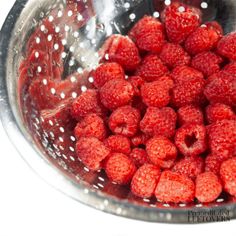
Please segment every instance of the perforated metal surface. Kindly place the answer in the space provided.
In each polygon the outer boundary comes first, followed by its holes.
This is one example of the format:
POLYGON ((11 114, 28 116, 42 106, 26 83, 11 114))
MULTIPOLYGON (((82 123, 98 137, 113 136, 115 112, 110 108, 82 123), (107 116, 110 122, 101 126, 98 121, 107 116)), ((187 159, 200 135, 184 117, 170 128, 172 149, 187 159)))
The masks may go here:
MULTIPOLYGON (((7 118, 19 127, 27 141, 38 151, 34 153, 34 159, 42 157, 51 167, 47 166, 44 168, 53 168, 57 176, 65 176, 56 184, 50 180, 50 174, 40 172, 42 168, 33 163, 33 167, 51 183, 69 195, 85 203, 106 211, 116 214, 134 218, 153 221, 176 222, 188 222, 188 210, 193 209, 208 211, 213 208, 218 209, 230 209, 230 217, 235 217, 235 207, 232 200, 222 195, 219 199, 209 205, 202 205, 197 202, 189 205, 183 204, 174 205, 161 203, 153 199, 140 199, 133 196, 126 187, 117 185, 109 181, 103 171, 95 173, 84 167, 75 154, 75 138, 73 134, 73 124, 63 124, 58 120, 44 120, 42 115, 30 97, 24 83, 19 80, 20 75, 18 70, 25 55, 28 40, 36 28, 40 29, 41 33, 35 37, 35 42, 39 45, 34 52, 35 58, 39 58, 40 53, 38 49, 45 39, 50 43, 52 51, 58 54, 64 68, 61 76, 70 89, 65 91, 59 86, 52 85, 46 76, 42 80, 42 86, 47 88, 51 98, 56 96, 59 101, 75 100, 79 94, 93 87, 93 78, 88 74, 92 69, 96 68, 99 62, 99 50, 105 39, 110 35, 114 33, 126 34, 136 21, 146 14, 159 18, 161 12, 165 5, 169 5, 172 1, 168 0, 145 1, 139 0, 101 0, 97 1, 85 0, 77 1, 82 10, 75 13, 67 8, 64 1, 48 1, 44 0, 36 1, 27 1, 27 3, 18 0, 3 30, 7 28, 7 23, 12 22, 12 32, 6 32, 1 41, 1 56, 1 73, 4 80, 1 84, 1 94, 2 107, 6 107, 8 114, 2 115, 7 124, 7 118), (52 23, 55 33, 51 34, 44 22, 44 18, 52 23), (14 116, 10 114, 13 110, 14 116)), ((181 1, 202 8, 204 21, 217 19, 224 27, 225 32, 233 31, 235 26, 236 8, 235 1, 194 1, 181 1)), ((37 66, 37 76, 44 72, 43 66, 37 66)), ((59 63, 52 60, 52 65, 59 63)), ((10 136, 15 135, 11 132, 10 136)))

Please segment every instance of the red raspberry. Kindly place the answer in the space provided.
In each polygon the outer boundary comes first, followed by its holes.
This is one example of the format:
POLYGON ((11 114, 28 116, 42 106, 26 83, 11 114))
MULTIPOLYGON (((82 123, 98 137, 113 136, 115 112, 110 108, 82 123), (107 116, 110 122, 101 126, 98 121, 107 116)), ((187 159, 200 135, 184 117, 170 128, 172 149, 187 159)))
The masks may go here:
POLYGON ((222 80, 227 80, 231 78, 234 78, 234 74, 236 73, 236 64, 235 62, 231 62, 229 63, 220 71, 219 72, 212 75, 208 78, 208 81, 211 82, 216 79, 219 78, 224 79, 222 80))
POLYGON ((199 71, 195 69, 188 66, 178 66, 172 71, 171 76, 175 83, 178 84, 184 84, 182 83, 197 79, 201 80, 205 78, 204 77, 203 74, 199 71))
POLYGON ((201 174, 197 176, 196 182, 196 186, 195 195, 198 200, 203 203, 207 203, 215 201, 218 198, 222 191, 222 188, 221 183, 217 176, 214 173, 210 172, 204 172, 206 173, 201 173, 201 174))
POLYGON ((211 50, 217 43, 220 39, 221 37, 215 29, 216 28, 210 27, 206 27, 208 26, 204 25, 198 28, 186 39, 185 44, 185 48, 190 54, 195 55, 202 52, 211 50))
POLYGON ((131 145, 130 141, 127 137, 120 135, 111 135, 105 140, 104 144, 113 152, 122 153, 127 155, 130 154, 131 150, 131 145))
POLYGON ((172 102, 176 107, 180 107, 188 105, 197 105, 195 106, 202 105, 205 101, 205 99, 204 94, 203 94, 206 82, 204 79, 196 78, 193 79, 188 81, 186 81, 182 84, 178 83, 173 89, 172 92, 173 96, 172 98, 172 102))
POLYGON ((158 164, 158 166, 159 166, 163 169, 171 169, 174 165, 176 161, 175 159, 166 159, 164 160, 158 159, 156 160, 158 164))
POLYGON ((141 58, 140 58, 138 49, 134 43, 129 37, 120 35, 112 35, 111 37, 107 39, 107 40, 103 46, 101 52, 107 61, 112 62, 116 62, 120 64, 125 70, 130 71, 135 70, 140 62, 141 62, 141 58))
POLYGON ((204 168, 204 159, 198 156, 192 156, 190 157, 186 157, 177 162, 172 169, 172 171, 173 171, 180 174, 185 175, 190 178, 194 180, 199 174, 203 172, 204 168))
POLYGON ((101 88, 107 81, 115 79, 125 79, 125 74, 123 68, 117 63, 103 63, 105 64, 101 64, 91 75, 94 79, 94 84, 97 88, 101 88))
POLYGON ((136 168, 133 162, 125 155, 121 153, 112 153, 108 158, 105 163, 105 170, 107 175, 110 180, 117 183, 118 184, 128 184, 131 180, 136 171, 136 168))
POLYGON ((160 56, 160 58, 169 68, 173 68, 177 66, 184 65, 189 65, 191 59, 187 52, 183 49, 180 45, 171 43, 166 43, 163 47, 161 52, 159 56, 160 56))
POLYGON ((192 7, 188 6, 184 4, 175 2, 176 3, 173 3, 165 9, 162 15, 163 22, 164 22, 167 34, 168 37, 171 42, 180 43, 184 42, 187 37, 199 26, 201 20, 200 11, 192 7))
POLYGON ((211 75, 220 71, 220 65, 223 61, 221 57, 212 52, 204 52, 199 54, 198 54, 193 58, 191 63, 192 67, 200 71, 207 77, 211 75))
POLYGON ((112 110, 125 105, 129 103, 131 100, 134 94, 134 90, 132 86, 128 81, 119 79, 115 79, 108 81, 100 90, 100 98, 103 105, 109 109, 111 109, 112 110))
MULTIPOLYGON (((206 86, 204 92, 204 93, 208 100, 212 103, 224 103, 227 105, 233 106, 236 102, 236 82, 235 75, 227 72, 227 67, 226 70, 223 70, 215 75, 214 74, 214 78, 211 78, 209 82, 206 86)), ((231 68, 233 67, 229 68, 229 71, 233 69, 231 68)))
POLYGON ((236 74, 236 62, 232 62, 228 64, 223 68, 222 72, 223 70, 223 73, 225 73, 229 75, 233 75, 236 74))
POLYGON ((178 122, 180 126, 184 125, 185 124, 195 123, 196 124, 202 124, 204 123, 204 119, 203 114, 200 108, 192 105, 188 105, 180 108, 177 113, 178 115, 178 122))
POLYGON ((76 144, 76 152, 79 159, 81 159, 81 160, 85 166, 92 170, 99 170, 101 167, 101 162, 110 154, 110 150, 100 141, 97 138, 93 137, 83 137, 79 139, 76 144))
POLYGON ((147 107, 142 100, 142 97, 140 96, 134 96, 132 100, 132 104, 131 102, 132 107, 137 108, 135 109, 139 110, 140 113, 142 117, 143 117, 146 111, 147 107))
POLYGON ((218 121, 220 121, 226 119, 236 119, 236 117, 231 107, 221 103, 215 103, 217 104, 212 104, 207 107, 206 110, 206 115, 208 123, 214 123, 218 121))
POLYGON ((160 135, 165 136, 169 138, 173 136, 175 132, 177 117, 176 113, 173 109, 169 107, 165 107, 161 109, 153 107, 149 107, 146 112, 145 116, 143 118, 140 123, 140 127, 141 131, 145 133, 147 135, 153 136, 154 135, 160 135))
POLYGON ((134 41, 140 50, 156 53, 159 53, 164 43, 164 30, 162 25, 158 20, 153 17, 149 16, 145 16, 140 20, 139 20, 131 30, 129 33, 130 38, 134 41))
POLYGON ((236 33, 234 32, 224 36, 223 37, 218 43, 217 48, 218 53, 223 56, 231 60, 236 60, 236 48, 234 46, 236 43, 236 33))
POLYGON ((113 112, 110 117, 109 120, 109 126, 112 132, 116 134, 120 134, 128 137, 132 137, 133 136, 137 133, 139 125, 140 119, 140 114, 138 110, 132 107, 127 105, 119 108, 114 111, 113 112))
POLYGON ((101 118, 97 115, 92 113, 87 115, 77 124, 77 125, 74 131, 75 137, 78 139, 82 137, 90 137, 90 136, 98 138, 100 140, 104 140, 106 137, 107 132, 106 131, 106 127, 102 118, 101 118))
POLYGON ((145 163, 149 163, 148 162, 147 154, 145 150, 141 148, 135 148, 131 151, 130 156, 130 157, 138 168, 145 164, 145 163))
POLYGON ((87 114, 94 113, 100 115, 102 115, 103 114, 105 110, 101 103, 100 103, 98 91, 90 89, 80 94, 80 95, 72 104, 72 116, 77 119, 79 119, 82 117, 86 116, 87 114))
POLYGON ((206 139, 206 130, 204 126, 205 125, 195 124, 187 124, 179 128, 176 132, 175 139, 175 143, 181 153, 187 156, 194 156, 198 155, 202 153, 206 150, 207 146, 206 139))
POLYGON ((224 189, 230 194, 234 196, 236 196, 236 157, 233 158, 225 161, 224 161, 221 166, 220 171, 220 175, 223 182, 224 189))
POLYGON ((133 194, 139 197, 144 198, 149 198, 153 196, 154 194, 154 192, 161 174, 160 170, 158 167, 151 164, 146 164, 144 165, 138 169, 133 177, 131 184, 131 190, 133 194))
POLYGON ((213 154, 211 154, 207 156, 205 160, 205 171, 208 172, 212 172, 217 175, 219 175, 220 169, 220 167, 224 159, 224 158, 221 157, 213 154))
POLYGON ((146 149, 148 156, 149 160, 154 164, 156 165, 160 165, 160 161, 159 163, 158 160, 175 160, 177 156, 177 150, 175 146, 168 138, 161 136, 155 136, 148 141, 146 145, 146 149))
POLYGON ((136 96, 140 96, 141 92, 140 93, 141 86, 146 82, 139 76, 130 76, 128 80, 132 85, 134 89, 134 95, 136 96))
POLYGON ((235 147, 236 139, 236 120, 221 120, 223 121, 219 121, 216 123, 211 125, 208 129, 208 138, 209 146, 213 154, 223 157, 228 158, 236 153, 236 145, 235 147))
POLYGON ((222 26, 216 21, 213 21, 205 23, 206 26, 210 29, 211 29, 215 30, 220 37, 222 37, 223 33, 224 34, 222 26))
POLYGON ((155 195, 158 200, 162 202, 180 203, 181 202, 190 202, 194 200, 194 196, 195 188, 194 182, 189 178, 184 175, 179 174, 168 170, 164 171, 163 171, 160 178, 155 191, 155 195))
POLYGON ((142 77, 145 80, 149 82, 154 81, 166 74, 168 73, 168 69, 167 68, 162 62, 157 55, 147 55, 143 60, 139 67, 138 68, 135 74, 138 76, 142 77))
POLYGON ((150 106, 159 107, 159 108, 167 106, 169 103, 171 98, 170 97, 170 90, 173 86, 173 82, 169 77, 165 76, 165 80, 159 80, 147 83, 144 83, 141 88, 141 96, 143 100, 144 103, 148 106, 150 106), (171 86, 169 85, 172 84, 171 86))
POLYGON ((131 138, 131 142, 134 147, 142 146, 146 145, 146 143, 149 139, 150 137, 147 135, 143 133, 138 133, 137 135, 131 138))

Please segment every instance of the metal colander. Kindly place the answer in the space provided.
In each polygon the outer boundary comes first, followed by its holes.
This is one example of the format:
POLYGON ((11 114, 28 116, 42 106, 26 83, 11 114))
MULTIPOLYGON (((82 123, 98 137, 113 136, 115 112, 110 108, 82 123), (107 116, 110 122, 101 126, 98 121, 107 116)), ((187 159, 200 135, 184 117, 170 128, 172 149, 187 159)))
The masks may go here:
MULTIPOLYGON (((74 0, 78 10, 68 8, 65 0, 18 0, 15 4, 7 18, 1 32, 0 50, 0 114, 5 128, 10 138, 22 156, 37 173, 53 186, 75 199, 88 205, 107 212, 131 218, 156 222, 169 222, 180 223, 191 222, 191 214, 207 214, 213 211, 217 214, 226 212, 229 218, 236 218, 236 205, 230 197, 220 196, 214 203, 208 204, 193 203, 189 204, 165 204, 158 202, 154 199, 140 199, 133 196, 127 187, 117 185, 109 181, 103 171, 97 172, 91 172, 77 159, 75 152, 75 138, 73 134, 73 124, 68 124, 57 119, 50 119, 50 107, 43 115, 38 112, 37 105, 31 100, 23 80, 19 70, 24 60, 25 54, 29 47, 29 40, 37 28, 40 32, 35 37, 36 45, 33 49, 35 58, 40 58, 40 48, 45 46, 45 41, 52 46, 51 52, 59 56, 59 61, 50 61, 54 74, 58 72, 61 62, 64 66, 63 71, 59 71, 60 75, 67 86, 52 85, 46 77, 42 79, 42 83, 38 88, 40 97, 40 87, 47 88, 49 99, 56 96, 59 101, 69 101, 74 99, 81 93, 93 86, 93 78, 89 76, 89 72, 99 64, 99 50, 107 37, 113 33, 126 34, 136 21, 146 14, 159 18, 161 12, 165 6, 171 4, 170 0, 74 0), (53 26, 53 35, 44 23, 46 18, 53 26), (63 91, 64 87, 69 87, 69 91, 63 91)), ((187 0, 182 2, 196 6, 203 10, 203 21, 216 20, 223 25, 225 33, 235 31, 236 13, 236 2, 232 0, 209 0, 205 1, 195 0, 187 0)), ((38 75, 50 66, 42 64, 36 68, 38 75)), ((58 111, 54 109, 54 114, 58 111)))

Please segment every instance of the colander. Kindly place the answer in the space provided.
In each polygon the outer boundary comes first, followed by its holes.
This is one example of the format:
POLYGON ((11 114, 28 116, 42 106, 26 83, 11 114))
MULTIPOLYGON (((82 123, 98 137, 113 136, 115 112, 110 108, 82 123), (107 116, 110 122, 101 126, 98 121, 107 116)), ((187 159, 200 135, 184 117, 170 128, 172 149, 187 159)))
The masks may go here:
MULTIPOLYGON (((140 199, 133 196, 125 186, 120 186, 109 181, 103 171, 97 172, 91 172, 77 159, 74 148, 75 140, 71 127, 62 124, 59 119, 45 121, 37 110, 37 106, 30 100, 28 92, 20 78, 19 70, 24 59, 29 40, 36 28, 42 32, 35 37, 37 45, 35 53, 36 59, 41 55, 38 51, 43 45, 43 39, 39 36, 44 34, 47 41, 52 47, 52 51, 58 55, 59 61, 51 61, 55 74, 60 66, 56 63, 63 63, 64 69, 60 72, 63 80, 72 90, 63 92, 63 87, 53 87, 45 77, 38 89, 40 94, 40 86, 48 87, 48 94, 56 96, 59 101, 73 100, 81 93, 93 86, 93 78, 89 76, 89 72, 99 64, 99 51, 106 38, 113 33, 126 34, 136 21, 146 14, 159 18, 161 12, 165 6, 170 4, 171 0, 74 0, 77 7, 76 13, 73 9, 68 8, 65 0, 17 0, 6 20, 1 32, 0 49, 0 115, 5 129, 12 142, 26 162, 44 179, 54 187, 76 200, 100 210, 121 216, 135 219, 156 222, 189 223, 202 222, 201 218, 192 217, 204 215, 209 217, 218 215, 218 221, 236 218, 236 204, 228 197, 221 195, 214 203, 206 204, 193 203, 189 204, 164 204, 153 199, 140 199), (44 23, 45 18, 53 24, 55 32, 52 36, 44 23), (59 44, 54 38, 58 34, 59 44)), ((234 31, 236 26, 236 0, 210 0, 206 1, 194 0, 187 0, 182 2, 196 6, 203 10, 203 20, 216 20, 223 25, 225 33, 234 31)), ((48 65, 37 66, 37 73, 41 73, 48 65)), ((49 114, 53 111, 48 109, 49 114)))

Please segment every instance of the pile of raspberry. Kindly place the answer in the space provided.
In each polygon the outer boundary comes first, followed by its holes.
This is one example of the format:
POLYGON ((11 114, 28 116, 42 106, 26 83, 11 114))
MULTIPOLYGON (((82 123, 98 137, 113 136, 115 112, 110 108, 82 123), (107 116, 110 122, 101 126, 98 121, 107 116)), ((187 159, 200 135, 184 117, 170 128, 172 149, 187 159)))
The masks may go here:
POLYGON ((179 3, 173 3, 164 9, 159 20, 151 16, 145 16, 137 22, 127 35, 112 35, 106 41, 100 51, 102 57, 100 65, 88 75, 94 80, 94 87, 87 90, 81 94, 66 107, 70 106, 70 114, 77 122, 74 132, 76 139, 76 153, 78 157, 86 167, 93 171, 104 170, 111 181, 121 185, 127 185, 135 196, 142 198, 156 197, 160 202, 175 203, 187 203, 195 201, 203 203, 209 203, 215 201, 223 192, 236 198, 236 117, 235 113, 236 101, 236 33, 224 34, 221 26, 216 21, 201 23, 201 10, 179 3))

